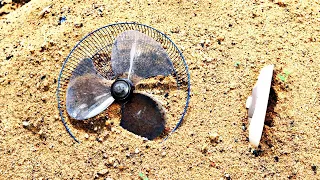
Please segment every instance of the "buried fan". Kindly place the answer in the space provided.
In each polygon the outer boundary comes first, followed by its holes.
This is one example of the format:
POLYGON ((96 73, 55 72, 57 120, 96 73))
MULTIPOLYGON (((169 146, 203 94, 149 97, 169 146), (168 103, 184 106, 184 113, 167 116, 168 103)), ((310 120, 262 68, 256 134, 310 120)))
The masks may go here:
POLYGON ((156 138, 163 133, 168 126, 168 119, 175 122, 173 127, 169 127, 172 133, 179 127, 184 117, 188 106, 190 94, 190 80, 187 66, 181 52, 171 40, 165 35, 157 30, 145 25, 133 23, 119 23, 103 27, 89 34, 76 45, 70 53, 64 63, 60 73, 57 92, 58 106, 62 121, 72 138, 79 142, 70 129, 67 122, 76 121, 85 121, 89 119, 93 119, 99 115, 103 115, 113 104, 117 104, 121 106, 121 111, 120 126, 133 133, 151 140, 156 138), (179 101, 183 101, 183 105, 180 109, 178 118, 169 108, 171 102, 177 102, 177 100, 171 101, 169 100, 179 95, 179 101), (167 112, 171 117, 167 118, 167 112))

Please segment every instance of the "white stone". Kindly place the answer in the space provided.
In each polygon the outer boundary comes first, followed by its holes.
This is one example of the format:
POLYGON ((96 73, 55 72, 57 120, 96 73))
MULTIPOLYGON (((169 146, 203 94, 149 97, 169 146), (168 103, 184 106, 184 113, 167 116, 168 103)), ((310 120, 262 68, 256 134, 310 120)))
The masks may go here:
POLYGON ((268 65, 261 70, 256 84, 253 89, 252 94, 248 99, 246 103, 246 107, 248 108, 248 119, 250 123, 249 128, 249 140, 252 145, 256 147, 258 147, 261 138, 264 125, 265 118, 268 102, 271 84, 273 73, 274 65, 268 65))
POLYGON ((24 127, 28 127, 29 126, 29 122, 27 121, 23 121, 23 125, 24 127))

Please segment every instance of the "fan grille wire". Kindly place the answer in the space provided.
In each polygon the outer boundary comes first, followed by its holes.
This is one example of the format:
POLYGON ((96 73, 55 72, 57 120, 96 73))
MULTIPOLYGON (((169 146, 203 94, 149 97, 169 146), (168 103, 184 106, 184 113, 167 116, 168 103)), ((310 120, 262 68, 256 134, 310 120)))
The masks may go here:
MULTIPOLYGON (((108 25, 91 32, 78 42, 67 57, 62 66, 58 80, 57 95, 58 107, 62 122, 68 133, 76 142, 81 143, 74 135, 70 129, 67 122, 68 120, 68 115, 65 109, 65 102, 67 86, 74 70, 82 59, 87 58, 92 58, 98 72, 104 77, 109 80, 113 79, 114 77, 111 67, 110 60, 113 42, 120 33, 129 30, 135 30, 143 33, 151 37, 161 44, 166 50, 173 64, 174 70, 175 71, 173 75, 177 82, 179 90, 185 91, 185 95, 184 97, 186 101, 185 105, 178 122, 174 128, 164 140, 166 140, 181 124, 188 108, 190 97, 190 77, 187 64, 186 65, 185 59, 181 52, 173 42, 163 33, 149 26, 132 22, 130 23, 126 22, 122 23, 117 23, 108 25)), ((85 66, 83 70, 86 71, 85 66)), ((81 72, 75 72, 80 74, 81 72)))

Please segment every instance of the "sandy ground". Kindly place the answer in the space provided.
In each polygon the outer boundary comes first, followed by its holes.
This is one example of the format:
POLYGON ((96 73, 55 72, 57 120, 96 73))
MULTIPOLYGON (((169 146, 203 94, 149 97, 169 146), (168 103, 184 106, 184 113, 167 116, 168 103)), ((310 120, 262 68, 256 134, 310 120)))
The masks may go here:
MULTIPOLYGON (((66 1, 32 0, 19 8, 9 3, 1 7, 0 30, 0 179, 91 179, 95 178, 130 179, 139 179, 139 172, 152 179, 320 179, 320 113, 320 72, 319 50, 320 46, 320 5, 318 0, 246 1, 228 1, 224 0, 204 1, 167 0, 149 1, 66 1), (109 137, 102 142, 95 141, 97 134, 91 132, 88 139, 79 144, 73 141, 65 130, 58 114, 56 95, 57 79, 63 62, 74 45, 85 35, 95 29, 111 23, 127 21, 137 22, 149 25, 165 33, 182 49, 190 69, 192 92, 190 107, 184 123, 167 141, 144 141, 140 138, 116 131, 106 131, 109 137), (248 124, 245 104, 261 68, 269 64, 275 64, 275 71, 272 94, 260 148, 255 149, 248 144, 248 124), (218 143, 210 143, 209 133, 219 133, 218 143), (40 11, 51 4, 50 13, 39 16, 40 11), (66 16, 67 20, 59 26, 58 21, 61 16, 66 16), (283 81, 279 77, 287 72, 289 76, 283 81), (23 128, 23 121, 29 121, 29 128, 23 128)), ((80 138, 84 139, 84 132, 80 138)))

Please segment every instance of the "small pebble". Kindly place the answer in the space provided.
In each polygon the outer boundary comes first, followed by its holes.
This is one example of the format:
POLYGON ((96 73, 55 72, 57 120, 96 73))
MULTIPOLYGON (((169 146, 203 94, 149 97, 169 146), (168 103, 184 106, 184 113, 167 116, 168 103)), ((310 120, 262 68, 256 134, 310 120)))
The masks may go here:
POLYGON ((140 151, 137 147, 135 150, 135 154, 138 154, 140 151))
POLYGON ((206 39, 205 42, 206 44, 210 44, 211 41, 208 39, 206 39))
POLYGON ((217 143, 219 139, 219 137, 218 133, 214 132, 215 133, 210 133, 209 136, 210 141, 213 143, 217 143))
POLYGON ((161 155, 163 157, 167 156, 166 155, 166 152, 162 152, 161 155))
POLYGON ((79 28, 83 27, 83 23, 76 23, 75 22, 74 27, 79 28))
POLYGON ((38 14, 40 18, 44 17, 44 15, 50 12, 50 9, 52 5, 50 5, 46 7, 38 14))
POLYGON ((205 40, 201 39, 199 43, 201 46, 202 47, 204 47, 205 43, 205 40))
POLYGON ((311 167, 315 174, 317 171, 317 166, 313 165, 311 167))
POLYGON ((107 159, 108 155, 105 153, 103 153, 103 158, 106 159, 107 159))
POLYGON ((98 179, 99 177, 99 175, 97 171, 96 173, 94 173, 93 179, 98 179))
POLYGON ((44 103, 47 101, 47 97, 46 96, 42 96, 41 99, 44 103))
POLYGON ((225 178, 228 180, 230 180, 231 179, 230 174, 225 174, 225 178))
POLYGON ((108 132, 104 132, 103 135, 103 139, 105 140, 110 136, 108 132))
POLYGON ((201 151, 202 153, 206 153, 208 150, 208 146, 206 144, 202 146, 201 151))
POLYGON ((23 121, 23 127, 25 127, 25 128, 29 126, 30 125, 28 121, 23 121))
POLYGON ((98 10, 98 14, 101 15, 103 14, 104 8, 103 7, 99 7, 98 10))
POLYGON ((224 41, 226 39, 224 37, 220 36, 216 39, 219 41, 224 41))
POLYGON ((103 143, 103 139, 101 137, 97 137, 96 140, 101 143, 102 141, 103 143))
POLYGON ((55 115, 54 118, 55 120, 59 120, 59 115, 55 115))
POLYGON ((151 170, 150 166, 145 166, 144 168, 146 172, 146 174, 150 173, 151 170))
POLYGON ((39 135, 43 135, 43 131, 41 129, 38 133, 39 135))
POLYGON ((255 157, 257 157, 263 152, 260 150, 253 150, 252 153, 255 157))
POLYGON ((113 163, 113 167, 118 167, 119 165, 119 161, 117 160, 113 163))
POLYGON ((105 123, 105 127, 109 130, 111 130, 112 126, 110 122, 111 121, 106 121, 105 123))
POLYGON ((103 169, 98 172, 99 175, 104 175, 108 173, 109 172, 108 169, 103 169))
POLYGON ((89 138, 89 135, 87 133, 83 136, 87 139, 89 138))
POLYGON ((6 60, 9 60, 14 56, 10 54, 11 55, 6 56, 6 60))
POLYGON ((246 131, 246 126, 244 124, 242 127, 243 132, 244 131, 246 131))
POLYGON ((190 133, 189 131, 189 136, 193 137, 195 134, 195 133, 191 131, 190 133))
POLYGON ((113 165, 116 159, 114 157, 110 157, 108 160, 108 164, 111 165, 113 165))
POLYGON ((61 13, 68 12, 69 11, 69 7, 67 6, 63 6, 61 9, 61 13))
POLYGON ((179 33, 180 31, 179 27, 174 27, 176 28, 172 28, 170 31, 173 33, 179 33))

